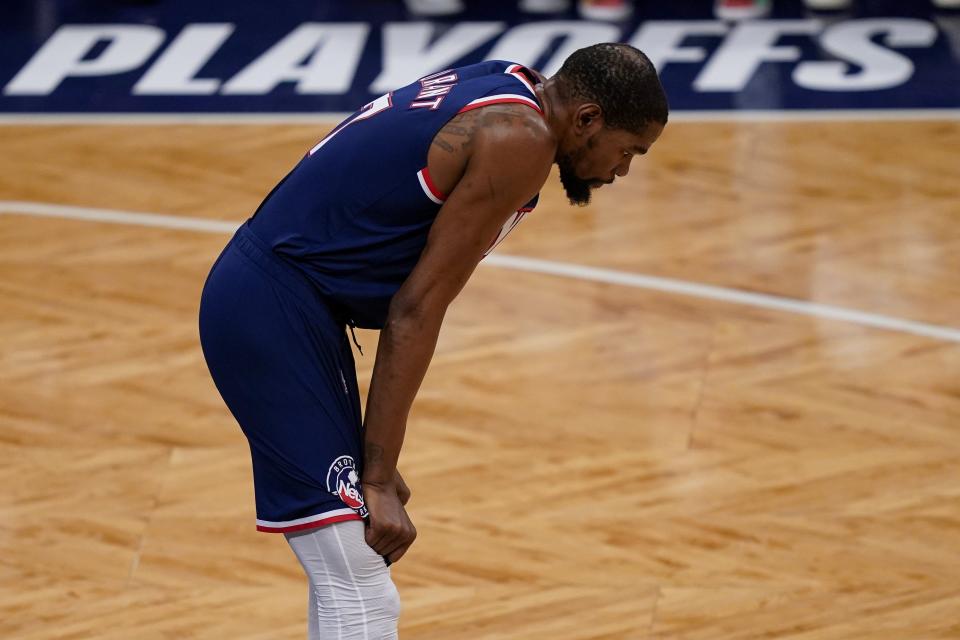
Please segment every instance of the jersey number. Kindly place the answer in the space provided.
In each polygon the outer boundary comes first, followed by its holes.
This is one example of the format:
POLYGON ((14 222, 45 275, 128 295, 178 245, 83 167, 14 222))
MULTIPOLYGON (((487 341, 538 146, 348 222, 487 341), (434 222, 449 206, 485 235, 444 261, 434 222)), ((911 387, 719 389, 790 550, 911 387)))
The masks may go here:
POLYGON ((392 107, 392 91, 366 104, 359 110, 355 116, 342 123, 310 150, 307 155, 311 156, 318 151, 336 135, 350 125, 356 122, 368 119, 392 107))

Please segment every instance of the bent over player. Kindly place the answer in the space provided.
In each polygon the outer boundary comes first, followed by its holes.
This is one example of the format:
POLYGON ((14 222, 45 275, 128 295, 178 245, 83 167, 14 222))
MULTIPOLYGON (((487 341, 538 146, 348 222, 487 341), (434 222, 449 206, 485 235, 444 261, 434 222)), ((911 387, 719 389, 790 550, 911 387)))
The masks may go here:
POLYGON ((409 411, 435 348, 444 313, 478 264, 531 210, 554 162, 570 202, 586 205, 593 189, 627 174, 633 157, 648 151, 667 122, 667 102, 654 67, 642 52, 624 44, 600 44, 575 51, 550 79, 518 64, 496 60, 438 72, 372 101, 335 128, 278 184, 225 248, 208 275, 200 306, 200 338, 216 386, 250 442, 258 531, 283 532, 309 578, 308 638, 396 638, 400 601, 387 567, 402 557, 417 535, 404 507, 410 494, 396 467, 409 411), (346 326, 381 329, 365 414, 361 414, 355 368, 346 326))

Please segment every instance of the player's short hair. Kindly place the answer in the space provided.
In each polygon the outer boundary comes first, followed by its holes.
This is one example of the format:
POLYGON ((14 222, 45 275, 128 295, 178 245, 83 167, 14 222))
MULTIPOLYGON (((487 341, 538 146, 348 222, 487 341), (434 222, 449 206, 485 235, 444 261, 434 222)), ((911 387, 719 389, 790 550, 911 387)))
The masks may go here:
POLYGON ((639 50, 629 45, 620 43, 601 43, 577 50, 567 58, 555 76, 560 94, 565 101, 591 101, 600 106, 606 125, 613 128, 637 132, 653 121, 666 125, 668 114, 668 105, 666 96, 654 66, 647 56, 639 50))

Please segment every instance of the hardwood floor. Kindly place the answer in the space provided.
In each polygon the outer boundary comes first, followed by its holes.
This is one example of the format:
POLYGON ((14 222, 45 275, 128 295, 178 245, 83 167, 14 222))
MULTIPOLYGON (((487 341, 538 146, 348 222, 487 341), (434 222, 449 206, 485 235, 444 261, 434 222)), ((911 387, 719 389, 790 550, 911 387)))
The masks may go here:
MULTIPOLYGON (((479 269, 449 313, 434 360, 412 414, 400 466, 415 494, 409 508, 421 537, 393 572, 404 603, 402 639, 910 639, 960 639, 960 343, 730 302, 486 266, 479 269)), ((325 131, 309 126, 0 126, 0 352, 0 637, 20 639, 303 638, 306 580, 282 537, 255 532, 248 445, 209 380, 197 341, 196 310, 204 277, 228 234, 24 215, 12 202, 40 202, 241 222, 271 187, 325 131)), ((553 175, 537 208, 496 252, 759 292, 948 327, 960 328, 960 122, 885 122, 672 123, 648 157, 635 160, 629 177, 599 191, 588 208, 569 208, 553 175)), ((376 334, 358 332, 366 354, 357 361, 364 386, 372 368, 376 334)))

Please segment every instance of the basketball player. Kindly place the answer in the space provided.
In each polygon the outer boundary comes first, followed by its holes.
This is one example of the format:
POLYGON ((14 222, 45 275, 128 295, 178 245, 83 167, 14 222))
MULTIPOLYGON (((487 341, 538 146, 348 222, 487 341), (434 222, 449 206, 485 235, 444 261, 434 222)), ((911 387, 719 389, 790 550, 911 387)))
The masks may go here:
POLYGON ((550 80, 514 62, 490 61, 435 73, 368 103, 321 140, 275 188, 224 249, 208 276, 200 306, 200 337, 212 378, 249 442, 252 458, 258 531, 283 532, 309 578, 308 638, 396 638, 400 602, 387 566, 403 557, 417 534, 404 506, 411 495, 396 468, 409 410, 432 357, 445 311, 480 261, 532 210, 553 163, 558 163, 561 182, 571 203, 588 204, 592 190, 628 173, 633 156, 646 153, 667 123, 667 100, 648 57, 623 44, 600 44, 576 51, 550 80), (365 414, 362 421, 355 370, 346 326, 382 329, 365 414))

